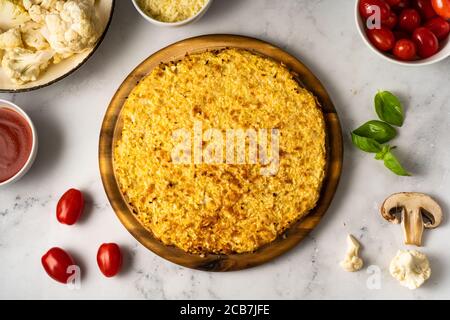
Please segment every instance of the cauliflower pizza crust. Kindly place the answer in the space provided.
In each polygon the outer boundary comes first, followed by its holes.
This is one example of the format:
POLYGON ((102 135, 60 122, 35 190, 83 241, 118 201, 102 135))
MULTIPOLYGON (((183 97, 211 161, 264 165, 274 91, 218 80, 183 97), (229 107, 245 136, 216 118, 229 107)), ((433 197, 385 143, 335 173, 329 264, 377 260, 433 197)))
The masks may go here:
POLYGON ((114 171, 122 193, 140 222, 166 245, 174 245, 189 253, 202 254, 210 253, 223 254, 251 252, 273 241, 293 223, 308 214, 318 201, 326 167, 326 132, 324 118, 320 107, 312 94, 300 86, 288 69, 279 63, 245 50, 225 49, 220 51, 207 52, 189 55, 177 62, 161 65, 155 69, 135 87, 124 104, 121 115, 123 122, 121 136, 114 144, 114 171), (201 121, 204 129, 217 128, 224 132, 228 129, 267 128, 277 128, 281 134, 279 142, 279 168, 275 175, 264 176, 260 174, 261 164, 210 164, 204 163, 174 164, 170 153, 176 145, 171 133, 182 128, 192 128, 196 121, 201 121))

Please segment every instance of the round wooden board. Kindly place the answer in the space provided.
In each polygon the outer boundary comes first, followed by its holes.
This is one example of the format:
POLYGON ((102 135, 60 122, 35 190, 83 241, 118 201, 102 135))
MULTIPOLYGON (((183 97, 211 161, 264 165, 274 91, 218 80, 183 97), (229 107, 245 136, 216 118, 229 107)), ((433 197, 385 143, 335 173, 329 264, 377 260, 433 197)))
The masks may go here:
POLYGON ((180 265, 191 268, 208 271, 227 271, 238 270, 253 267, 266 262, 288 251, 296 245, 317 225, 329 206, 335 193, 341 173, 343 152, 342 135, 338 117, 332 102, 325 89, 317 78, 297 59, 279 48, 258 39, 234 35, 206 35, 184 40, 173 44, 155 53, 139 65, 124 81, 114 96, 107 110, 100 133, 99 156, 100 172, 107 195, 111 204, 119 219, 129 232, 143 245, 163 258, 180 265), (242 48, 270 57, 285 64, 297 77, 300 84, 315 94, 323 110, 327 127, 327 172, 322 188, 320 198, 315 208, 304 218, 296 222, 281 236, 271 243, 251 253, 224 255, 209 254, 204 257, 187 253, 178 248, 165 245, 154 237, 151 232, 144 228, 133 214, 123 197, 115 177, 113 167, 113 148, 115 141, 121 130, 121 109, 128 95, 140 80, 150 73, 153 68, 160 64, 181 59, 185 54, 225 48, 227 47, 242 48))

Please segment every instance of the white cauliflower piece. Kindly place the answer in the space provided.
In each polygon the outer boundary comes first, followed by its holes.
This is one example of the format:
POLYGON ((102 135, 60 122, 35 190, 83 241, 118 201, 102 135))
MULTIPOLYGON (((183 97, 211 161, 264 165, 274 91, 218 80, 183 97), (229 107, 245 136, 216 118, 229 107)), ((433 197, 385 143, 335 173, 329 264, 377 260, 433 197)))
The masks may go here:
POLYGON ((55 9, 45 16, 45 26, 42 31, 42 33, 56 53, 64 57, 72 56, 72 54, 79 53, 94 46, 99 36, 97 18, 93 0, 71 0, 64 2, 58 0, 55 4, 55 9))
POLYGON ((401 285, 406 287, 411 290, 417 289, 431 277, 431 270, 429 261, 426 255, 416 250, 399 250, 396 255, 391 261, 389 270, 392 276, 399 281, 401 285))
POLYGON ((21 48, 15 48, 6 51, 2 60, 2 67, 9 78, 16 84, 24 84, 31 81, 36 81, 42 71, 47 68, 50 60, 53 56, 53 52, 50 50, 34 52, 30 50, 21 48))
POLYGON ((36 49, 37 50, 42 50, 49 49, 49 44, 41 32, 42 26, 38 23, 31 21, 21 27, 22 37, 23 42, 27 47, 36 49))
POLYGON ((20 47, 23 47, 23 44, 21 36, 19 29, 11 29, 3 33, 0 29, 0 62, 2 59, 4 54, 4 50, 20 47))
POLYGON ((21 47, 23 47, 23 45, 21 33, 19 29, 18 28, 14 28, 0 34, 0 49, 4 49, 3 50, 21 47))
POLYGON ((0 29, 6 30, 17 27, 21 25, 30 20, 30 17, 25 9, 22 5, 20 0, 0 0, 0 29))
POLYGON ((359 256, 359 251, 361 246, 359 242, 352 235, 348 235, 347 238, 347 251, 344 259, 340 264, 342 268, 346 271, 350 272, 354 272, 360 270, 363 266, 363 261, 359 256))
POLYGON ((62 0, 23 0, 23 6, 27 9, 30 16, 32 20, 38 23, 44 23, 46 15, 52 11, 62 7, 65 0, 61 1, 62 0))

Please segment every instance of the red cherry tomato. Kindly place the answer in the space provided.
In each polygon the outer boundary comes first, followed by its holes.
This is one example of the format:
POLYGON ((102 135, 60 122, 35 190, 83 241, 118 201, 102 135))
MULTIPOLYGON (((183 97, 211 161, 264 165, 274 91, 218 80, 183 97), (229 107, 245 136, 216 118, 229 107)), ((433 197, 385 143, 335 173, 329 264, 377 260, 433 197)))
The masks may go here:
POLYGON ((396 14, 392 12, 389 18, 382 22, 382 25, 390 29, 394 29, 397 24, 398 19, 396 14))
POLYGON ((399 3, 392 7, 392 8, 395 12, 400 13, 403 9, 411 7, 410 6, 410 0, 401 0, 397 2, 399 3))
POLYGON ((378 7, 380 10, 380 16, 382 21, 383 21, 389 18, 390 14, 390 8, 388 4, 383 0, 360 0, 359 5, 359 11, 361 16, 365 19, 366 19, 373 15, 375 11, 374 7, 378 7))
POLYGON ((107 277, 112 277, 116 275, 120 271, 122 264, 122 256, 120 248, 117 244, 113 243, 105 243, 100 246, 97 255, 97 262, 100 269, 103 274, 107 277))
POLYGON ((432 6, 431 1, 432 0, 413 0, 413 6, 419 11, 421 15, 424 20, 428 20, 436 16, 437 15, 432 6))
POLYGON ((432 5, 435 12, 440 16, 445 19, 450 19, 450 0, 432 0, 432 5))
POLYGON ((424 27, 420 27, 415 30, 412 36, 412 39, 416 45, 418 50, 418 55, 423 58, 427 58, 433 55, 438 52, 439 48, 439 43, 437 37, 428 29, 424 27))
POLYGON ((409 8, 406 8, 401 12, 399 16, 399 20, 398 24, 400 29, 412 33, 416 28, 420 27, 421 23, 421 19, 420 15, 417 10, 409 8))
POLYGON ((394 46, 395 42, 395 38, 393 32, 389 29, 383 26, 379 29, 371 29, 367 30, 367 34, 369 39, 374 46, 378 49, 382 51, 390 51, 394 46))
POLYGON ((425 27, 435 34, 436 37, 441 41, 445 39, 448 35, 450 32, 450 23, 440 17, 435 17, 428 21, 424 26, 425 27))
POLYGON ((413 60, 416 56, 416 46, 414 42, 410 40, 406 39, 402 39, 397 41, 394 47, 393 52, 394 56, 401 60, 408 61, 413 60))
POLYGON ((57 207, 57 219, 60 223, 69 225, 73 225, 80 217, 83 211, 84 207, 84 199, 83 195, 79 190, 75 189, 70 189, 66 192, 65 192, 58 202, 57 207))
POLYGON ((47 253, 42 256, 41 262, 45 270, 50 277, 59 282, 66 284, 68 279, 72 274, 68 272, 68 268, 73 265, 75 265, 75 263, 71 256, 65 251, 63 249, 56 247, 50 249, 47 253))

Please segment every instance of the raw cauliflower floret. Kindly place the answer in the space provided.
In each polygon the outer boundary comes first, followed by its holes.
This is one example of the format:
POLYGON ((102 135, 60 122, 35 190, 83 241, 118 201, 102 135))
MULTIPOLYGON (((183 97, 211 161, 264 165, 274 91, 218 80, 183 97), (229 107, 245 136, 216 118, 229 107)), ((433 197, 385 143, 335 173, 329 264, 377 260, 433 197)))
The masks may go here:
POLYGON ((45 23, 45 19, 46 15, 57 8, 61 8, 66 0, 60 1, 62 0, 23 0, 23 6, 27 9, 30 16, 32 20, 38 23, 45 23))
POLYGON ((36 81, 42 71, 46 69, 54 53, 50 50, 34 52, 30 50, 21 48, 15 48, 6 51, 2 60, 2 67, 10 79, 17 84, 24 84, 31 81, 36 81))
POLYGON ((79 53, 94 46, 98 38, 99 34, 97 24, 97 18, 93 0, 71 0, 64 2, 58 0, 55 4, 55 9, 45 16, 45 26, 41 32, 45 37, 54 51, 58 54, 64 57, 72 56, 72 54, 79 53))
POLYGON ((0 29, 0 62, 2 59, 4 54, 4 50, 6 50, 19 47, 23 47, 23 44, 21 36, 19 29, 11 29, 3 33, 0 29))
POLYGON ((30 20, 30 17, 22 5, 20 0, 0 0, 0 29, 6 30, 18 27, 22 24, 30 20))
POLYGON ((19 29, 18 28, 14 28, 0 34, 0 49, 4 49, 3 50, 21 47, 23 47, 23 45, 21 33, 19 29))
POLYGON ((41 24, 31 21, 21 26, 22 38, 23 42, 27 47, 36 49, 37 50, 42 50, 49 49, 49 44, 41 32, 42 26, 41 24))

